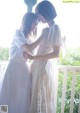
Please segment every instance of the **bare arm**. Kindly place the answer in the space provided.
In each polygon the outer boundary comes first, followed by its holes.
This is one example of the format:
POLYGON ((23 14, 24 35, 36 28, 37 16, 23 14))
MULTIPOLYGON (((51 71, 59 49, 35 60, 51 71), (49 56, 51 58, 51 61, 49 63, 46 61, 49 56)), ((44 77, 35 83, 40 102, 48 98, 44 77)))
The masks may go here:
POLYGON ((38 60, 50 59, 59 57, 59 55, 60 47, 55 45, 54 47, 54 51, 50 53, 41 55, 35 56, 33 56, 29 54, 26 55, 29 59, 34 60, 40 59, 38 60))
POLYGON ((46 36, 43 34, 47 34, 48 32, 48 28, 44 28, 42 31, 42 33, 38 39, 33 43, 31 44, 26 44, 22 46, 24 47, 22 47, 25 52, 30 52, 40 44, 43 36, 46 36))
POLYGON ((27 43, 22 46, 23 50, 26 52, 30 52, 35 48, 38 46, 41 41, 41 36, 40 38, 36 40, 36 41, 31 44, 29 44, 27 43))

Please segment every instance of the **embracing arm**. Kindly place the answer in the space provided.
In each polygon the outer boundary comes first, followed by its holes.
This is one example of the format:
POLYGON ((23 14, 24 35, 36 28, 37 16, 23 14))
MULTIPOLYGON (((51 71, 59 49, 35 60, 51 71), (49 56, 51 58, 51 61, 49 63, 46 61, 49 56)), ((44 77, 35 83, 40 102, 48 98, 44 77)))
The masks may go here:
POLYGON ((46 35, 48 33, 48 28, 44 28, 42 31, 42 33, 38 39, 34 42, 31 44, 27 44, 23 45, 23 49, 27 52, 30 52, 34 49, 41 43, 42 37, 45 37, 45 33, 46 35), (47 33, 46 33, 46 32, 47 32, 47 33))
POLYGON ((54 49, 54 51, 50 53, 41 55, 35 56, 33 56, 29 54, 27 54, 28 58, 34 60, 38 60, 36 59, 42 60, 47 59, 58 58, 59 56, 60 46, 56 46, 55 44, 54 49))
POLYGON ((35 48, 38 46, 41 41, 41 36, 40 38, 36 40, 36 41, 31 44, 29 44, 27 43, 22 46, 22 49, 26 52, 30 52, 35 48))

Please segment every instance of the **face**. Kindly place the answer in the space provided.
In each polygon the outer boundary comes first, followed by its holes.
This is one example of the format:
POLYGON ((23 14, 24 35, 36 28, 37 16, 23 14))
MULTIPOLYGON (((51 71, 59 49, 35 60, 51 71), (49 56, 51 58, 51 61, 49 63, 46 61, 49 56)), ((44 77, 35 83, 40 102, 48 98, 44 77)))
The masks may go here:
POLYGON ((43 23, 46 23, 47 21, 42 15, 38 14, 38 16, 39 20, 43 23))
POLYGON ((31 29, 31 31, 35 31, 36 28, 38 24, 38 23, 37 19, 35 22, 33 22, 31 29))
POLYGON ((46 23, 48 21, 40 14, 39 13, 36 9, 36 13, 38 17, 38 20, 42 22, 42 23, 46 23))

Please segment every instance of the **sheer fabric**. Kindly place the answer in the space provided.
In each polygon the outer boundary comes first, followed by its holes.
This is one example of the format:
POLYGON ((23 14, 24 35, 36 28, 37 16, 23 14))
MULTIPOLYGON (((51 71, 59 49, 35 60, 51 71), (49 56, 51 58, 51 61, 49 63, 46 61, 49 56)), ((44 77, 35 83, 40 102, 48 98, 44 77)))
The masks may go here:
MULTIPOLYGON (((46 60, 38 60, 34 61, 31 68, 32 72, 32 97, 31 102, 30 113, 56 113, 56 104, 57 92, 58 76, 57 63, 58 59, 56 58, 52 59, 46 60)), ((61 38, 60 31, 58 26, 54 24, 55 25, 53 25, 49 28, 45 28, 42 33, 41 38, 42 36, 42 40, 39 47, 37 55, 48 53, 52 51, 53 51, 53 46, 55 45, 59 45, 60 47, 61 43, 61 38), (56 28, 57 26, 57 30, 56 28)))
POLYGON ((23 58, 21 46, 26 43, 28 43, 28 42, 21 31, 20 31, 16 33, 14 37, 13 41, 11 45, 10 54, 10 59, 6 69, 4 73, 3 78, 1 81, 1 84, 2 88, 1 86, 0 97, 0 105, 8 105, 8 113, 29 113, 30 108, 30 104, 31 86, 30 74, 28 65, 27 64, 25 59, 23 58))

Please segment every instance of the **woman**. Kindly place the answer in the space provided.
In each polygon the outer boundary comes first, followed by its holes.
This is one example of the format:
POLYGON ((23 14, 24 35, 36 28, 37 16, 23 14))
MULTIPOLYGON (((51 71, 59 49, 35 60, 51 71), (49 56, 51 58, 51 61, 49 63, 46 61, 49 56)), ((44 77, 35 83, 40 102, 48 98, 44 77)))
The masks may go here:
POLYGON ((29 54, 25 55, 25 56, 29 57, 29 59, 35 60, 32 65, 31 67, 32 75, 32 95, 31 102, 30 113, 56 113, 56 108, 57 90, 57 84, 58 80, 57 71, 57 62, 59 55, 61 43, 61 35, 59 26, 56 24, 54 20, 56 16, 57 16, 56 11, 54 7, 51 2, 47 1, 43 1, 39 3, 36 8, 36 13, 40 21, 44 22, 42 23, 47 23, 48 25, 44 30, 43 28, 42 35, 40 37, 41 40, 40 41, 39 48, 36 56, 33 56, 29 54))
POLYGON ((29 113, 30 108, 30 104, 31 86, 30 73, 29 68, 26 62, 26 59, 24 59, 23 54, 23 52, 31 52, 32 50, 32 48, 34 48, 33 44, 30 46, 29 47, 31 33, 35 30, 37 23, 37 16, 33 13, 26 13, 23 17, 22 21, 22 25, 20 29, 16 31, 15 35, 12 42, 10 50, 10 57, 8 65, 5 71, 4 76, 2 82, 2 87, 0 93, 0 105, 8 105, 8 113, 29 113))

